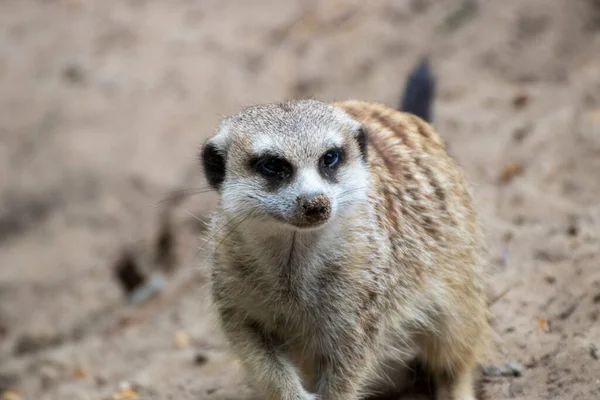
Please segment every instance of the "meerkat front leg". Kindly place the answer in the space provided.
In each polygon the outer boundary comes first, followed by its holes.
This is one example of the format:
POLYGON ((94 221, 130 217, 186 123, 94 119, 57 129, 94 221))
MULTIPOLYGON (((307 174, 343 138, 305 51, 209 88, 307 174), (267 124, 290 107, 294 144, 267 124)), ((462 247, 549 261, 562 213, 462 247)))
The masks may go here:
POLYGON ((439 326, 445 327, 443 336, 438 333, 432 333, 424 338, 423 347, 425 362, 434 380, 436 388, 436 400, 475 400, 475 381, 474 373, 479 357, 483 338, 475 330, 475 323, 468 328, 469 324, 459 325, 447 321, 439 326))
MULTIPOLYGON (((435 384, 436 400, 475 400, 475 382, 473 373, 476 365, 476 358, 473 351, 465 346, 458 345, 447 338, 441 339, 433 335, 426 341, 425 348, 425 362, 432 377, 435 384)), ((473 347, 477 347, 475 343, 473 347)))
POLYGON ((233 350, 240 358, 249 378, 265 398, 269 400, 314 400, 318 398, 304 389, 300 378, 295 368, 279 349, 272 337, 264 331, 258 323, 243 318, 240 314, 230 310, 222 310, 220 314, 220 319, 225 335, 230 342, 233 350))
POLYGON ((369 344, 361 340, 357 337, 339 342, 339 346, 326 356, 322 358, 319 367, 320 378, 318 391, 319 399, 328 400, 356 400, 361 398, 361 390, 370 371, 373 364, 373 350, 369 344))

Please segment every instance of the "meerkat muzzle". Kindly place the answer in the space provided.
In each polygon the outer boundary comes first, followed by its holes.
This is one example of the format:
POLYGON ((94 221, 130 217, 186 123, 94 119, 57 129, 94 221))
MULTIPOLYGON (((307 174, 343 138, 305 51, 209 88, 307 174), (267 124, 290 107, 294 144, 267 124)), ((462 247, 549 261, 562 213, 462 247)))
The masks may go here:
POLYGON ((322 195, 310 196, 301 196, 297 198, 297 215, 299 220, 306 223, 312 224, 325 221, 331 216, 331 203, 327 196, 320 194, 322 195))

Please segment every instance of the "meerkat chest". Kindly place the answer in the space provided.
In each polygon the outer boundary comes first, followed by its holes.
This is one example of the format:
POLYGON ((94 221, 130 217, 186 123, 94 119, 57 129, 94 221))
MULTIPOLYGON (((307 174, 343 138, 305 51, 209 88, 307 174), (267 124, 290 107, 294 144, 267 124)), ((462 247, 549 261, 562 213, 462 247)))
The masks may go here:
POLYGON ((236 276, 234 280, 230 282, 230 290, 239 290, 238 295, 231 297, 239 299, 237 306, 245 310, 249 315, 258 320, 263 320, 273 324, 278 331, 282 327, 300 325, 311 323, 318 323, 318 318, 324 315, 330 316, 351 306, 353 294, 352 284, 344 272, 348 269, 346 262, 336 257, 328 258, 317 254, 312 255, 290 262, 278 260, 261 260, 245 266, 246 270, 245 274, 236 276))
POLYGON ((304 263, 282 264, 273 264, 269 269, 269 273, 259 273, 256 269, 253 277, 246 282, 252 284, 251 294, 252 304, 276 316, 279 309, 288 315, 290 310, 299 309, 308 312, 313 309, 319 310, 328 307, 333 300, 330 291, 332 285, 329 268, 334 262, 319 260, 308 261, 304 263))

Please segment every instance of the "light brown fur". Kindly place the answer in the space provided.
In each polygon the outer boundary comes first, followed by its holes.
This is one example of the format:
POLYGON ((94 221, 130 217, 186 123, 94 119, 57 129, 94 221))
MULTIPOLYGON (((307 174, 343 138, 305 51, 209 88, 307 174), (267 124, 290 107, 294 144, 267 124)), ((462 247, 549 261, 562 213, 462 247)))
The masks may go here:
MULTIPOLYGON (((313 393, 326 400, 354 400, 381 382, 384 363, 390 359, 402 362, 419 357, 435 379, 438 400, 474 400, 475 369, 487 347, 489 330, 484 281, 484 249, 482 236, 463 174, 446 152, 442 141, 429 124, 417 117, 378 104, 356 101, 348 101, 333 104, 365 127, 368 134, 368 198, 364 205, 358 206, 344 219, 337 222, 331 235, 300 231, 287 234, 228 215, 221 210, 217 213, 211 233, 214 245, 212 290, 221 325, 235 352, 240 356, 252 381, 268 399, 313 399, 313 393), (251 231, 266 239, 248 239, 251 231)), ((357 148, 350 150, 349 162, 358 162, 357 148)), ((228 168, 243 168, 229 160, 228 168)))

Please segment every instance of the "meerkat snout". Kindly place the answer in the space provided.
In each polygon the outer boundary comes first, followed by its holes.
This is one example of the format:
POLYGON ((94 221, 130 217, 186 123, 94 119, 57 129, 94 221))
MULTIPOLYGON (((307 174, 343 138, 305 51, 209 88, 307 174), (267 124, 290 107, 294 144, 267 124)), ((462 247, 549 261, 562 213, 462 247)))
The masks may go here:
POLYGON ((331 217, 331 203, 328 197, 322 194, 312 194, 308 195, 298 196, 296 200, 296 207, 297 217, 303 222, 309 224, 316 224, 325 222, 331 217))

